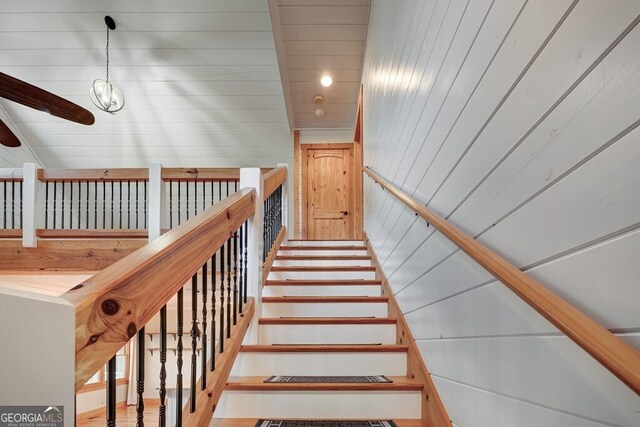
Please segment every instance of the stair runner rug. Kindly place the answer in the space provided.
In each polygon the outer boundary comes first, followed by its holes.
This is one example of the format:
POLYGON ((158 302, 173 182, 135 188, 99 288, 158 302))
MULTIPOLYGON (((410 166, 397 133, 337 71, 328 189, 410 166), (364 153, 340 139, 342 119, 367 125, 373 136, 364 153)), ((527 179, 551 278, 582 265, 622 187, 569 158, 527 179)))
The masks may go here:
POLYGON ((397 427, 395 423, 391 420, 385 421, 368 421, 346 420, 259 420, 254 427, 397 427))
POLYGON ((266 383, 392 383, 392 381, 385 376, 271 376, 263 382, 266 383))

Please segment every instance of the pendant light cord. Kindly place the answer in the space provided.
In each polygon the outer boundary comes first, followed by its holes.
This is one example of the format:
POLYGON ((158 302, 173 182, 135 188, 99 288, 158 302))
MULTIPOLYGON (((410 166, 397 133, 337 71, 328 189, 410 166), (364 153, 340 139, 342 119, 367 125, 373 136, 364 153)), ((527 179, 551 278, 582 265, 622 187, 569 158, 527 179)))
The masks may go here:
POLYGON ((108 84, 109 80, 109 31, 110 33, 108 26, 107 28, 106 48, 106 81, 108 84))

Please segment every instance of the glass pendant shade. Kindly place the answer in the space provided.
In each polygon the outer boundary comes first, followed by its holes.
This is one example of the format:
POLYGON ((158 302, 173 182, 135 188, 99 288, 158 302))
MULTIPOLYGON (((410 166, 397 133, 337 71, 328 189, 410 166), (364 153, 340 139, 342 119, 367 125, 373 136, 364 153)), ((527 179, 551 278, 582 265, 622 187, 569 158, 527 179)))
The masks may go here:
POLYGON ((118 88, 111 83, 100 79, 93 80, 93 84, 90 91, 91 99, 95 106, 102 110, 111 114, 116 114, 123 109, 125 102, 123 94, 118 88))

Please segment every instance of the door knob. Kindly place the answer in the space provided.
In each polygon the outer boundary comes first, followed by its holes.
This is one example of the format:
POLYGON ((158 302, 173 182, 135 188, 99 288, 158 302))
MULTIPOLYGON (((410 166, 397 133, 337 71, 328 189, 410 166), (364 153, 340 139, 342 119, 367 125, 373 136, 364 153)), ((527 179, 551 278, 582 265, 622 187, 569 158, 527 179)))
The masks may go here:
POLYGON ((347 211, 341 211, 342 214, 346 216, 347 215, 350 213, 347 211))

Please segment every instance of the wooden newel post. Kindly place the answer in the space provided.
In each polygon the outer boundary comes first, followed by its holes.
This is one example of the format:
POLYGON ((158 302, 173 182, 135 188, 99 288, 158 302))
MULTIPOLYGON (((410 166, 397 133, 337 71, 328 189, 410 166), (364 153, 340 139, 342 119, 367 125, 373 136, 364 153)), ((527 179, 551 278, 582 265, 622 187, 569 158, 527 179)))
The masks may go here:
POLYGON ((262 174, 260 168, 241 168, 240 173, 240 188, 253 188, 256 190, 255 207, 255 213, 248 220, 247 274, 248 280, 247 293, 249 297, 255 298, 255 314, 245 337, 245 344, 258 344, 258 326, 257 321, 261 316, 262 278, 262 274, 263 234, 263 209, 262 186, 262 174))
POLYGON ((37 178, 37 169, 35 163, 25 163, 23 167, 22 207, 23 213, 23 247, 37 247, 37 240, 36 231, 38 227, 38 219, 45 207, 38 205, 38 200, 39 182, 37 178))

